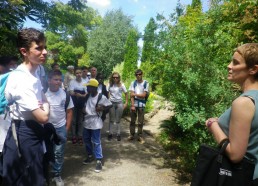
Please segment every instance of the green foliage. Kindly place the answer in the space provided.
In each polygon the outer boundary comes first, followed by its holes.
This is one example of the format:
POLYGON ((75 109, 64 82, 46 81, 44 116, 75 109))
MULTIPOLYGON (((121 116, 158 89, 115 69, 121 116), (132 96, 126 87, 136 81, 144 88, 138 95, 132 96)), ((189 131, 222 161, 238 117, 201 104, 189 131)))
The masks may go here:
POLYGON ((105 78, 111 74, 113 67, 120 63, 124 61, 125 49, 124 47, 128 36, 129 31, 133 28, 132 22, 132 18, 124 14, 121 9, 117 10, 114 10, 107 12, 103 19, 103 21, 101 25, 91 32, 88 44, 88 52, 90 55, 92 65, 97 67, 99 71, 103 71, 105 78))
POLYGON ((130 30, 125 44, 125 53, 124 62, 124 66, 122 74, 122 77, 125 81, 128 77, 130 79, 134 77, 134 73, 137 68, 137 63, 139 56, 139 49, 137 44, 138 38, 139 40, 139 35, 135 29, 131 29, 133 30, 130 30))
POLYGON ((4 1, 0 1, 0 41, 1 45, 0 46, 0 55, 18 55, 18 51, 16 49, 16 38, 17 32, 22 26, 22 25, 26 19, 27 16, 27 18, 37 22, 42 22, 44 19, 44 12, 46 12, 49 4, 41 0, 6 0, 4 1))
POLYGON ((88 67, 90 66, 90 59, 89 54, 86 53, 82 55, 84 56, 80 57, 82 58, 78 60, 78 66, 81 67, 85 66, 88 67))
POLYGON ((142 63, 148 61, 153 61, 155 54, 155 39, 156 37, 155 32, 157 28, 157 26, 154 19, 152 18, 150 18, 149 22, 145 28, 144 31, 143 41, 143 46, 141 60, 142 63))
POLYGON ((185 170, 191 172, 196 158, 197 149, 201 143, 210 143, 214 141, 204 126, 205 120, 211 117, 217 117, 222 114, 239 92, 237 91, 231 91, 232 86, 226 81, 227 73, 227 66, 231 59, 233 49, 243 42, 256 42, 257 34, 255 19, 257 20, 255 11, 257 3, 249 1, 243 1, 239 3, 231 1, 215 7, 205 13, 200 12, 198 8, 187 7, 185 15, 180 17, 175 25, 172 24, 175 19, 165 20, 160 15, 158 18, 159 33, 156 42, 159 46, 155 52, 156 57, 152 66, 148 67, 150 63, 142 67, 147 69, 149 78, 151 74, 153 84, 157 84, 156 89, 167 99, 172 101, 175 106, 175 115, 171 121, 161 126, 164 128, 163 139, 165 135, 171 140, 176 141, 182 165, 185 170))
MULTIPOLYGON (((119 64, 118 64, 113 68, 113 72, 118 72, 122 78, 122 73, 124 66, 124 62, 123 62, 119 64)), ((125 81, 123 79, 120 80, 125 81)))
POLYGON ((96 26, 100 23, 100 16, 91 8, 87 7, 84 8, 80 7, 79 9, 75 7, 79 2, 79 4, 84 2, 76 0, 66 4, 59 2, 53 4, 49 11, 48 20, 49 18, 48 24, 42 25, 48 30, 46 34, 48 39, 47 43, 49 51, 49 58, 48 63, 52 63, 55 62, 59 63, 61 67, 66 69, 66 65, 83 66, 90 66, 90 60, 89 55, 87 52, 88 40, 89 34, 89 30, 96 26))
POLYGON ((201 2, 201 0, 192 0, 192 2, 191 7, 194 8, 200 9, 202 5, 201 2))

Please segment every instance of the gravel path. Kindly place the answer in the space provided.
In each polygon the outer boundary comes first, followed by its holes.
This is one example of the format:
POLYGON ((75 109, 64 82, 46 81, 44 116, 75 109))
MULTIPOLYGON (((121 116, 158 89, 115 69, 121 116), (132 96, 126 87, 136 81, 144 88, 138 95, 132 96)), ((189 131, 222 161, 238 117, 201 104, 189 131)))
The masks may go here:
POLYGON ((170 117, 173 112, 165 110, 160 110, 148 121, 144 127, 145 133, 144 137, 145 139, 145 143, 141 144, 136 140, 131 142, 127 141, 129 129, 129 122, 127 117, 122 120, 122 134, 121 132, 122 139, 120 142, 115 139, 108 141, 106 132, 108 117, 105 123, 102 132, 102 143, 104 159, 103 158, 104 163, 103 170, 99 173, 94 173, 95 166, 95 162, 88 165, 83 165, 82 163, 85 158, 85 151, 83 146, 77 145, 73 145, 69 141, 66 147, 65 162, 62 177, 64 180, 66 186, 85 186, 83 185, 92 186, 172 186, 185 185, 178 182, 176 172, 165 165, 164 156, 164 152, 160 145, 155 141, 154 137, 159 131, 158 127, 161 121, 170 117))

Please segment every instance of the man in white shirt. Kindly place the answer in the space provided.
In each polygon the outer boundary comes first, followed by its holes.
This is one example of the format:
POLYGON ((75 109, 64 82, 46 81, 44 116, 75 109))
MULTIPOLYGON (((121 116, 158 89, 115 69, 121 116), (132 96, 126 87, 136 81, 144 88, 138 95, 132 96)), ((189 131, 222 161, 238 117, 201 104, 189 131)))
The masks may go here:
POLYGON ((14 103, 15 107, 11 111, 11 117, 13 121, 12 125, 9 129, 3 148, 3 155, 0 160, 0 170, 2 170, 3 178, 3 185, 36 185, 41 186, 45 185, 44 163, 43 161, 46 150, 43 142, 44 136, 44 129, 42 125, 47 124, 49 117, 49 105, 43 92, 41 83, 36 74, 37 67, 45 62, 47 53, 46 48, 46 40, 44 33, 32 28, 27 28, 19 31, 17 37, 17 45, 20 53, 23 58, 22 64, 18 66, 16 71, 12 72, 9 76, 5 90, 5 96, 9 103, 14 103))
POLYGON ((147 81, 143 80, 143 72, 141 69, 137 69, 135 72, 136 79, 137 80, 132 82, 129 89, 130 93, 131 103, 131 113, 130 131, 130 135, 128 138, 128 140, 134 140, 136 121, 138 115, 138 129, 137 133, 138 137, 138 141, 141 143, 144 143, 144 140, 142 136, 143 131, 144 117, 144 110, 146 105, 146 101, 145 99, 149 90, 149 84, 147 81), (143 85, 146 83, 146 86, 143 85))

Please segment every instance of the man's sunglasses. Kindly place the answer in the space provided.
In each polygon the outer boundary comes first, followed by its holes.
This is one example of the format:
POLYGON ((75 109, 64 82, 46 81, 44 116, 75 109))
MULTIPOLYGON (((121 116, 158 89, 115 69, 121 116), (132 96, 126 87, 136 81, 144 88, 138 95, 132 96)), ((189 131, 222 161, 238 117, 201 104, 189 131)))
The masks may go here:
POLYGON ((119 77, 111 77, 114 79, 119 79, 119 77))

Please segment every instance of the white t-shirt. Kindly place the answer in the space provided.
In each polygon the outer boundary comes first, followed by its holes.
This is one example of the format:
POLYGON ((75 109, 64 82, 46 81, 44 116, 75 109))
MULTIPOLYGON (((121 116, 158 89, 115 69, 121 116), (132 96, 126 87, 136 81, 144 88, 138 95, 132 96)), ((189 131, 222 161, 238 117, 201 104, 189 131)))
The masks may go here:
POLYGON ((115 84, 114 83, 112 87, 108 87, 110 86, 108 85, 107 89, 110 95, 110 101, 115 102, 122 102, 122 95, 123 91, 125 94, 127 91, 127 90, 124 84, 122 83, 120 87, 115 84))
POLYGON ((83 81, 79 82, 75 80, 77 79, 72 79, 74 80, 71 80, 69 87, 69 91, 71 91, 78 90, 87 92, 87 89, 85 83, 83 81))
POLYGON ((44 67, 41 65, 39 65, 36 71, 36 75, 40 78, 44 78, 46 75, 44 67))
POLYGON ((42 88, 40 80, 35 76, 31 74, 24 64, 22 64, 18 66, 16 70, 10 73, 5 90, 5 96, 9 103, 11 103, 15 101, 15 108, 11 114, 11 118, 21 120, 34 120, 34 118, 32 114, 32 111, 39 108, 39 102, 42 102, 42 88))
MULTIPOLYGON (((59 90, 56 92, 52 92, 48 89, 46 93, 45 94, 50 105, 50 109, 49 122, 53 124, 55 128, 59 128, 65 125, 66 123, 66 114, 65 107, 66 97, 66 93, 60 87, 59 90)), ((69 97, 70 99, 67 109, 73 108, 74 106, 71 97, 69 97)))
MULTIPOLYGON (((89 96, 89 97, 86 104, 85 110, 86 114, 84 118, 84 123, 83 121, 84 128, 91 129, 101 129, 103 126, 103 122, 101 118, 102 112, 96 112, 96 104, 98 99, 98 95, 100 94, 98 94, 94 97, 89 96)), ((102 94, 102 98, 99 100, 98 105, 106 106, 110 106, 113 104, 103 95, 102 94)))
POLYGON ((9 118, 7 114, 6 120, 5 118, 4 120, 5 114, 1 114, 0 117, 0 152, 2 152, 3 147, 4 143, 8 130, 11 125, 11 121, 10 116, 9 118))
MULTIPOLYGON (((139 83, 137 80, 136 85, 135 89, 134 87, 134 81, 132 82, 130 86, 129 91, 133 91, 137 94, 141 94, 145 92, 145 91, 148 92, 150 91, 148 91, 149 87, 149 83, 147 81, 146 88, 144 88, 144 84, 145 80, 142 81, 144 82, 139 83)), ((141 98, 135 97, 136 99, 134 101, 134 106, 137 107, 145 107, 145 103, 142 102, 137 100, 138 99, 144 100, 144 98, 141 98)))

